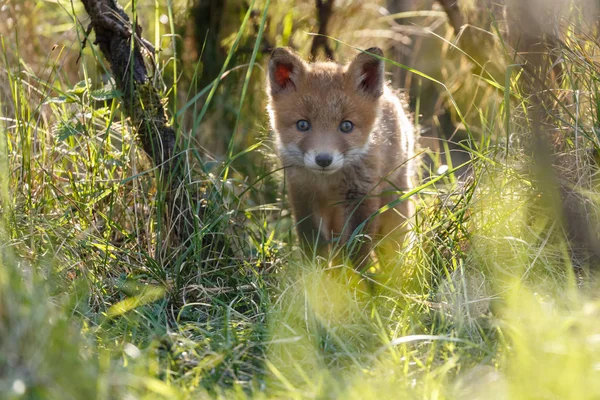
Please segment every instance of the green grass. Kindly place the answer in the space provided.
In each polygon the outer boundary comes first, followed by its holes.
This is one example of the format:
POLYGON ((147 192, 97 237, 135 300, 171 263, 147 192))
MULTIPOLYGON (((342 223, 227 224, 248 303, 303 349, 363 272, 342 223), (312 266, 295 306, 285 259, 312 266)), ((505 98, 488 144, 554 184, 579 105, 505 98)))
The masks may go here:
MULTIPOLYGON (((179 1, 164 5, 148 1, 136 3, 147 37, 163 48, 157 63, 174 125, 180 130, 192 176, 184 189, 205 199, 203 217, 186 251, 173 254, 162 240, 164 199, 155 182, 156 171, 137 143, 135 133, 121 109, 118 95, 106 79, 106 62, 89 43, 76 65, 80 44, 84 11, 80 4, 22 1, 9 4, 3 12, 14 21, 0 28, 0 228, 0 392, 3 398, 61 399, 166 398, 416 398, 580 399, 600 397, 600 307, 594 270, 575 260, 554 206, 556 198, 532 170, 533 159, 526 149, 532 122, 527 114, 534 102, 524 92, 524 76, 509 48, 490 26, 495 67, 472 74, 473 58, 457 49, 445 24, 429 39, 441 50, 436 72, 418 69, 417 84, 434 80, 464 135, 458 146, 470 155, 468 179, 459 179, 451 160, 431 151, 432 171, 447 163, 449 172, 429 176, 411 195, 418 203, 413 242, 399 253, 395 269, 360 276, 345 265, 325 265, 299 253, 283 183, 284 177, 273 151, 265 108, 263 39, 274 45, 293 44, 306 55, 315 21, 307 16, 313 1, 256 1, 252 15, 245 6, 229 8, 220 43, 228 49, 219 79, 201 75, 207 65, 184 60, 186 5, 179 1)), ((597 165, 599 109, 596 59, 600 43, 587 34, 576 13, 562 31, 565 78, 554 91, 555 103, 546 112, 550 140, 559 155, 555 168, 568 185, 585 198, 590 220, 598 215, 597 165)), ((353 36, 352 32, 376 28, 389 30, 388 19, 379 17, 375 8, 355 3, 339 11, 332 23, 333 46, 341 57, 354 54, 348 43, 364 49, 383 38, 353 36)), ((439 21, 439 13, 415 13, 414 23, 431 27, 439 21)), ((434 117, 420 123, 435 128, 440 122, 434 117)), ((388 60, 388 71, 402 66, 388 60)))

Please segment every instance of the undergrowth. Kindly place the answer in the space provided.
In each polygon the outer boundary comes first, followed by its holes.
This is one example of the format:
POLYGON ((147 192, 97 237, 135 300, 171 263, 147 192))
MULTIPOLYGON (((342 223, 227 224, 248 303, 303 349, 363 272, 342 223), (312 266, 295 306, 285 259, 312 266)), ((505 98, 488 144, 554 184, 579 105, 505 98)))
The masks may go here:
MULTIPOLYGON (((534 99, 523 89, 525 74, 494 20, 486 27, 494 66, 483 65, 458 47, 440 9, 394 16, 409 20, 440 49, 439 74, 413 69, 414 85, 435 84, 456 125, 460 140, 440 141, 442 153, 422 148, 424 167, 419 186, 410 196, 418 205, 412 241, 398 252, 396 268, 360 275, 344 265, 325 264, 299 253, 283 183, 285 178, 275 156, 265 111, 264 78, 265 46, 292 45, 306 55, 316 23, 311 2, 286 0, 277 2, 253 1, 251 5, 228 5, 226 18, 233 27, 220 39, 227 52, 219 66, 191 59, 186 33, 187 3, 139 1, 122 5, 131 16, 133 6, 145 27, 144 35, 158 50, 155 81, 167 100, 173 126, 179 131, 192 175, 185 190, 202 195, 204 212, 186 251, 173 261, 161 237, 163 197, 155 184, 156 170, 136 142, 136 132, 125 116, 107 65, 91 43, 81 46, 86 24, 83 8, 78 2, 4 2, 0 15, 7 23, 0 27, 0 147, 1 242, 0 253, 0 392, 3 398, 249 398, 549 398, 597 398, 600 394, 600 310, 592 264, 578 259, 552 199, 561 194, 546 191, 531 167, 536 162, 528 150, 534 99), (467 158, 450 158, 450 144, 467 158), (202 72, 222 71, 213 77, 202 72)), ((556 170, 564 185, 584 198, 589 220, 599 212, 597 178, 599 108, 597 58, 600 44, 575 11, 562 25, 558 55, 564 74, 554 91, 555 103, 544 111, 548 137, 557 151, 556 170)), ((341 60, 355 53, 347 42, 362 48, 388 44, 394 30, 390 18, 379 13, 382 2, 350 2, 339 9, 331 24, 332 45, 341 60)), ((438 117, 423 118, 421 104, 430 104, 417 96, 410 101, 423 135, 441 126, 438 117)), ((406 67, 391 58, 385 63, 391 72, 406 67)))

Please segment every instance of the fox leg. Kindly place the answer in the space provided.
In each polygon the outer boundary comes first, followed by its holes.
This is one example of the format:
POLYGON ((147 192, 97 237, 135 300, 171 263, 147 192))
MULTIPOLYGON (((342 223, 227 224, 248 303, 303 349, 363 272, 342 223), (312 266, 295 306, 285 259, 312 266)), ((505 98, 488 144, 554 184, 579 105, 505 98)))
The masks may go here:
POLYGON ((314 202, 298 193, 295 193, 290 187, 291 202, 294 216, 296 223, 296 229, 301 248, 305 255, 310 257, 314 254, 325 258, 327 257, 329 240, 322 234, 319 224, 316 223, 315 211, 317 211, 314 202))
POLYGON ((357 230, 353 243, 346 243, 349 248, 349 257, 352 262, 355 269, 360 270, 368 268, 373 262, 371 255, 372 250, 376 239, 375 236, 378 231, 378 222, 377 218, 370 220, 368 218, 376 212, 379 206, 379 200, 377 197, 369 198, 365 195, 359 196, 357 194, 356 198, 350 200, 345 209, 346 213, 344 233, 344 238, 346 242, 351 238, 352 234, 357 230), (357 231, 358 227, 362 228, 357 231))

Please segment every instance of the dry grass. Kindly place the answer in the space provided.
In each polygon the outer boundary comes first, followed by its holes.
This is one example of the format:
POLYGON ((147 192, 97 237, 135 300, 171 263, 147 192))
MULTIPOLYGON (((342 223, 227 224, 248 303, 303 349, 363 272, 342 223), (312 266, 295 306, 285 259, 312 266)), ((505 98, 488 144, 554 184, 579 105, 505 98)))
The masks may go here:
MULTIPOLYGON (((485 45, 492 63, 464 53, 438 8, 406 17, 412 24, 398 27, 380 13, 381 2, 344 2, 331 21, 332 44, 340 61, 355 54, 348 45, 387 47, 411 37, 415 52, 401 61, 416 69, 409 75, 411 104, 426 135, 443 132, 448 121, 458 128, 451 142, 439 141, 439 149, 468 155, 452 159, 431 151, 432 164, 415 196, 420 205, 415 228, 415 242, 397 255, 400 268, 371 276, 377 289, 371 294, 362 277, 342 265, 326 268, 299 255, 279 169, 268 132, 263 93, 265 53, 260 52, 251 75, 247 71, 258 28, 270 45, 292 45, 307 54, 316 22, 310 1, 258 2, 245 30, 239 27, 248 9, 230 2, 219 41, 232 56, 226 72, 208 101, 211 65, 194 63, 186 3, 136 2, 146 37, 162 50, 157 62, 173 121, 189 145, 186 149, 193 174, 188 190, 201 190, 208 203, 187 253, 162 265, 156 261, 160 250, 162 198, 154 183, 154 170, 138 145, 95 47, 88 44, 77 64, 85 18, 80 3, 15 1, 0 4, 2 59, 0 63, 0 202, 2 221, 0 256, 0 391, 10 398, 399 398, 596 398, 600 392, 597 351, 600 317, 593 269, 576 256, 557 211, 555 196, 532 170, 533 160, 526 143, 531 139, 533 99, 526 94, 523 69, 515 67, 510 45, 504 41, 503 21, 492 19, 479 2, 469 2, 474 40, 485 45), (239 35, 239 48, 231 47, 239 35)), ((559 22, 561 44, 556 51, 564 72, 544 113, 545 128, 558 155, 554 164, 562 183, 582 199, 592 222, 598 213, 597 163, 599 113, 597 60, 599 44, 576 11, 559 22)), ((398 78, 399 58, 389 57, 388 68, 398 78)))

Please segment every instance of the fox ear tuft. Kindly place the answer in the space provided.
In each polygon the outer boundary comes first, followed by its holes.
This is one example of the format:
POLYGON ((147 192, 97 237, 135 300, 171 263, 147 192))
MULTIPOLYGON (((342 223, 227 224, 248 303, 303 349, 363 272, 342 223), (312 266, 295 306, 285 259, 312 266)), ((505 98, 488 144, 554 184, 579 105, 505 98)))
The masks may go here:
POLYGON ((297 55, 287 48, 277 48, 273 50, 269 64, 269 86, 271 95, 275 95, 288 90, 295 90, 299 81, 304 73, 305 68, 304 63, 297 55))
POLYGON ((348 77, 354 86, 358 91, 370 96, 377 98, 383 94, 384 84, 384 65, 383 61, 373 55, 383 57, 383 53, 381 49, 375 47, 367 49, 365 52, 360 53, 349 65, 347 71, 348 77))

